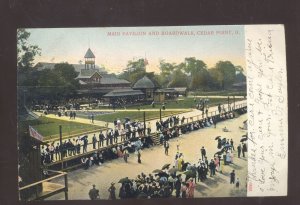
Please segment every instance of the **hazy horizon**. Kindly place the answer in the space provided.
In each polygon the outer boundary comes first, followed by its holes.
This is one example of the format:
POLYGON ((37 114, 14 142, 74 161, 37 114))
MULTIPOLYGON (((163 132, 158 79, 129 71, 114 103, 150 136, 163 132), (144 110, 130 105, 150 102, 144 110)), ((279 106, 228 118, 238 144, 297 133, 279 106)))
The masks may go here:
POLYGON ((96 65, 105 67, 108 72, 119 73, 125 69, 129 60, 135 60, 146 57, 148 61, 147 72, 159 72, 159 61, 163 58, 166 62, 173 63, 178 63, 183 62, 185 57, 194 57, 205 62, 209 68, 213 67, 219 60, 226 60, 231 61, 235 66, 239 65, 245 68, 245 61, 244 52, 245 48, 244 41, 244 26, 171 26, 169 27, 112 27, 90 28, 55 28, 27 29, 31 34, 28 40, 28 44, 37 45, 41 50, 41 56, 35 56, 34 64, 41 62, 55 63, 66 62, 73 64, 78 64, 80 60, 84 63, 84 56, 88 48, 92 50, 95 56, 96 65), (227 31, 232 31, 229 35, 227 31))

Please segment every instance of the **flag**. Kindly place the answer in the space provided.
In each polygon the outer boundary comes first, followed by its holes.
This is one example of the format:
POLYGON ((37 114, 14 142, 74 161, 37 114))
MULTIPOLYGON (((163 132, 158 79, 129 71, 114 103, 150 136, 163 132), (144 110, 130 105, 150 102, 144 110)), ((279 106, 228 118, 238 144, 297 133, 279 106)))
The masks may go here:
POLYGON ((145 57, 144 62, 145 67, 147 64, 148 66, 148 61, 145 57))
POLYGON ((29 130, 30 136, 40 141, 43 141, 43 136, 36 131, 33 127, 29 126, 29 130))

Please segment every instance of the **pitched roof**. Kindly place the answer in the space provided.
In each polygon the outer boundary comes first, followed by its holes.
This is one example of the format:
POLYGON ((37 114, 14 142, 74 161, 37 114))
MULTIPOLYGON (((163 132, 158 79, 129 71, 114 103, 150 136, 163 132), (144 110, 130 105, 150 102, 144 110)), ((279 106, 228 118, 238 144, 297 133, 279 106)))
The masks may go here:
POLYGON ((84 57, 85 58, 95 58, 95 56, 89 47, 84 57))
MULTIPOLYGON (((59 63, 56 63, 41 62, 37 63, 34 67, 38 69, 38 70, 49 69, 54 69, 54 66, 59 63)), ((75 69, 76 72, 81 72, 81 69, 85 69, 85 64, 71 64, 75 69)), ((107 73, 104 68, 102 68, 96 65, 96 69, 98 69, 99 73, 107 73)))
POLYGON ((90 77, 96 73, 98 73, 100 76, 99 70, 97 69, 82 69, 80 73, 81 76, 89 76, 90 77))
POLYGON ((138 89, 153 88, 155 88, 156 87, 152 81, 146 76, 144 76, 144 77, 140 79, 134 84, 133 88, 138 89))
POLYGON ((110 92, 104 95, 104 97, 114 97, 129 96, 144 95, 144 93, 142 91, 138 90, 134 90, 130 88, 125 88, 127 89, 117 89, 110 92))
POLYGON ((104 76, 106 75, 102 76, 101 81, 100 79, 100 84, 105 84, 103 85, 108 84, 132 84, 128 81, 123 79, 119 79, 113 76, 104 76))

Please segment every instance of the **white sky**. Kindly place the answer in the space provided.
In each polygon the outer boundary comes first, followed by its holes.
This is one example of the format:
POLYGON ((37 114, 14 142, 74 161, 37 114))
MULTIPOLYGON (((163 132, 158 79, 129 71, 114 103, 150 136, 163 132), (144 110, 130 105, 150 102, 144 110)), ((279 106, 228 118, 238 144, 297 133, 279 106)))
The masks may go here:
POLYGON ((183 62, 185 57, 195 57, 205 62, 209 67, 213 67, 218 60, 229 60, 235 65, 239 65, 245 68, 244 45, 244 26, 185 26, 183 27, 116 27, 94 28, 58 28, 26 29, 32 34, 28 40, 30 44, 38 45, 41 49, 41 56, 36 57, 35 62, 52 62, 57 63, 61 62, 76 63, 80 60, 84 61, 84 56, 86 51, 90 47, 96 57, 96 65, 103 66, 110 72, 119 73, 126 67, 128 60, 131 60, 146 57, 149 63, 147 67, 147 71, 152 71, 159 72, 159 60, 164 58, 166 62, 175 63, 183 62), (178 31, 193 32, 194 35, 160 35, 165 31, 178 31), (129 35, 129 32, 143 32, 147 35, 129 35), (110 32, 119 32, 119 36, 111 36, 107 34, 110 32), (209 32, 214 34, 208 35, 201 35, 201 32, 209 32), (149 35, 153 31, 158 32, 159 35, 149 35), (231 31, 233 34, 221 34, 225 31, 231 31))

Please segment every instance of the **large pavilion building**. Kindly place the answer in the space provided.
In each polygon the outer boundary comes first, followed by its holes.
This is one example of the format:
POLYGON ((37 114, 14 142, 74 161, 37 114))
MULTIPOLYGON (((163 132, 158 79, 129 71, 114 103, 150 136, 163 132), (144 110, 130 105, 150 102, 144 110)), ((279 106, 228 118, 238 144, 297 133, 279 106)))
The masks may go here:
MULTIPOLYGON (((77 97, 100 98, 106 99, 108 103, 112 105, 119 106, 126 104, 133 104, 149 102, 158 102, 160 103, 179 95, 181 93, 186 92, 186 88, 168 88, 162 89, 148 77, 146 75, 140 79, 131 87, 131 83, 126 80, 117 78, 114 74, 108 74, 105 69, 95 65, 95 55, 89 47, 84 56, 84 64, 72 64, 78 74, 76 78, 80 84, 80 88, 77 92, 77 97)), ((50 69, 54 69, 55 63, 48 63, 38 62, 35 67, 37 70, 50 69)))
MULTIPOLYGON (((79 96, 84 96, 86 95, 90 97, 101 97, 111 91, 116 90, 114 89, 130 88, 131 84, 129 81, 115 77, 115 75, 107 73, 104 68, 98 67, 100 66, 95 65, 95 55, 89 47, 84 56, 84 64, 70 64, 74 66, 75 70, 78 74, 77 78, 80 84, 80 88, 77 92, 79 96)), ((37 63, 35 67, 39 70, 48 69, 53 69, 56 63, 45 63, 39 62, 41 63, 37 63)))

